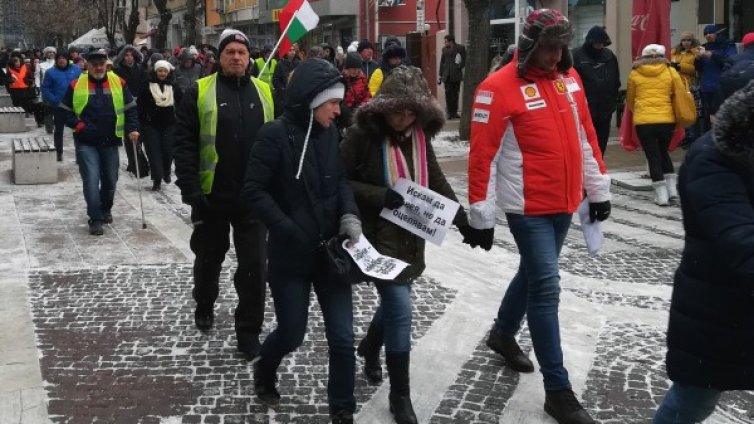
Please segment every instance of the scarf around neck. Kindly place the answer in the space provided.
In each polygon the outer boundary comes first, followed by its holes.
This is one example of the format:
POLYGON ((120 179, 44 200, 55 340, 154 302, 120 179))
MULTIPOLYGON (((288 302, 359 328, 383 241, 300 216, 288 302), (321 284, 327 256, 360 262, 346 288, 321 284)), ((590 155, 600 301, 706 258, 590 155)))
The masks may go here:
POLYGON ((382 152, 384 167, 385 184, 389 187, 393 187, 399 178, 403 178, 414 181, 424 187, 428 187, 428 173, 426 151, 426 140, 422 128, 418 126, 414 126, 411 132, 412 154, 413 162, 413 173, 409 172, 408 164, 404 155, 400 147, 400 143, 396 143, 390 136, 386 137, 382 145, 382 152))
POLYGON ((163 84, 163 88, 161 90, 159 83, 151 82, 149 86, 150 91, 155 101, 156 106, 161 107, 169 107, 174 106, 173 87, 168 84, 163 84))

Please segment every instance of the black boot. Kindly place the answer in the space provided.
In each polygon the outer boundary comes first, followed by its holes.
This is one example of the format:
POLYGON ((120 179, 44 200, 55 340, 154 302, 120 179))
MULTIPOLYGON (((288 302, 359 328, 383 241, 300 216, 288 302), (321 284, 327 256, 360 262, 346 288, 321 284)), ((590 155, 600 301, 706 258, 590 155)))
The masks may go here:
POLYGON ((154 180, 153 182, 152 191, 160 191, 161 189, 161 181, 159 180, 154 180))
POLYGON ((523 353, 514 337, 498 335, 494 329, 492 329, 486 342, 487 346, 494 351, 504 357, 507 366, 512 369, 519 372, 529 373, 534 371, 534 367, 532 361, 523 353))
POLYGON ((353 414, 349 412, 345 411, 341 411, 331 417, 331 424, 353 424, 354 420, 353 419, 353 414))
POLYGON ((369 381, 375 383, 383 381, 382 370, 380 360, 380 352, 383 342, 383 332, 372 322, 369 327, 366 335, 359 344, 357 348, 357 354, 364 358, 364 362, 363 371, 369 381))
POLYGON ((547 391, 544 407, 545 412, 554 418, 560 424, 594 424, 596 423, 582 407, 571 389, 556 391, 547 391))
POLYGON ((245 356, 246 360, 250 361, 259 356, 261 345, 259 341, 259 335, 254 333, 244 332, 240 333, 237 333, 237 347, 240 352, 245 356))
POLYGON ((197 328, 201 331, 207 331, 212 328, 214 321, 214 305, 211 303, 197 303, 194 316, 195 320, 195 324, 197 328))
POLYGON ((276 383, 277 379, 276 374, 277 367, 272 367, 262 363, 265 362, 261 359, 253 364, 254 377, 254 390, 257 397, 267 405, 274 406, 278 405, 281 397, 276 387, 276 383))
POLYGON ((386 361, 390 382, 389 404, 391 412, 397 424, 417 424, 417 419, 414 412, 410 396, 410 380, 409 376, 410 360, 410 352, 404 352, 398 353, 386 352, 386 361))

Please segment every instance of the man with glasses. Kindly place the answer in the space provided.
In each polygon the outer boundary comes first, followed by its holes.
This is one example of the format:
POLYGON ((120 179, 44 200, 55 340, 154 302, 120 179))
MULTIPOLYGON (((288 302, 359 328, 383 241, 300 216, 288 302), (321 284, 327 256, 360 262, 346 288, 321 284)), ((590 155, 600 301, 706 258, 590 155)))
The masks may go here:
POLYGON ((137 143, 139 136, 136 103, 124 80, 106 69, 107 52, 103 49, 90 52, 87 57, 87 72, 71 83, 59 107, 69 112, 65 123, 73 129, 77 161, 83 184, 83 190, 87 208, 89 231, 91 235, 103 235, 103 224, 112 222, 111 209, 113 205, 119 166, 119 153, 118 149, 125 133, 131 143, 137 143))

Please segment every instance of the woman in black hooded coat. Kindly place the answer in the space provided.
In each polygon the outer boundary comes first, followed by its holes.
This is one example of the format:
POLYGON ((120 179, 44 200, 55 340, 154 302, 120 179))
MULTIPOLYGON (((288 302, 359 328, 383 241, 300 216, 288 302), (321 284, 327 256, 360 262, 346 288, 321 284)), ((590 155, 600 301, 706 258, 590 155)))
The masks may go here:
POLYGON ((265 340, 261 349, 261 358, 254 366, 255 393, 263 401, 270 404, 278 403, 280 396, 275 386, 277 369, 284 356, 296 349, 303 341, 307 324, 310 293, 313 286, 323 314, 329 350, 329 371, 328 392, 329 408, 333 423, 353 423, 355 366, 352 297, 351 286, 331 281, 324 267, 322 242, 338 235, 356 242, 362 232, 357 207, 341 161, 338 146, 340 135, 333 121, 339 113, 339 105, 345 90, 340 72, 332 64, 320 59, 309 59, 297 67, 289 83, 282 116, 261 128, 251 152, 245 184, 241 196, 243 203, 251 208, 269 229, 268 248, 268 280, 275 307, 277 327, 265 340))

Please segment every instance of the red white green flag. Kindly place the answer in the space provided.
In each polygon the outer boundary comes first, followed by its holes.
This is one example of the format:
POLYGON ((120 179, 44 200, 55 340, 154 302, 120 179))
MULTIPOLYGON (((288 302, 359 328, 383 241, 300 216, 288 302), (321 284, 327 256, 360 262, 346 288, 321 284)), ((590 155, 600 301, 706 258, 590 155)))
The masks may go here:
POLYGON ((316 27, 319 21, 319 16, 315 13, 307 0, 289 0, 282 10, 279 15, 279 26, 282 33, 282 39, 279 50, 280 56, 284 56, 289 50, 292 44, 299 40, 310 31, 316 27))

